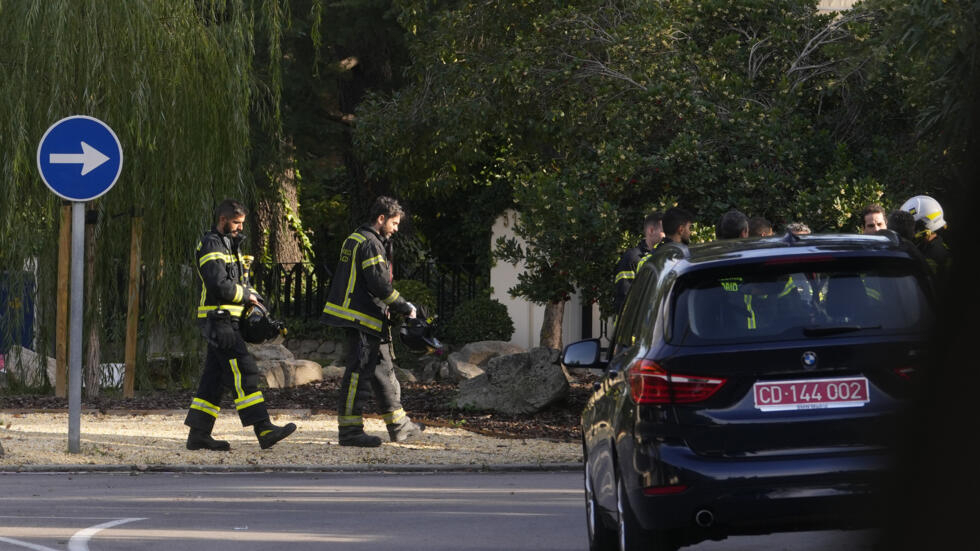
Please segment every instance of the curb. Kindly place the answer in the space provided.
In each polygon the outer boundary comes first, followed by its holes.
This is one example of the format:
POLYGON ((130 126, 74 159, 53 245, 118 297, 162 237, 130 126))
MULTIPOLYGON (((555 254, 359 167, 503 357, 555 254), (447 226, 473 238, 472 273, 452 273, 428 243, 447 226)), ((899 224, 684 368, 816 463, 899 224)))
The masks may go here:
POLYGON ((0 466, 0 474, 15 473, 186 473, 216 474, 227 473, 259 473, 268 472, 291 473, 462 473, 483 472, 487 473, 500 472, 569 472, 582 471, 582 463, 545 463, 543 464, 510 464, 488 465, 449 464, 441 465, 413 464, 392 465, 388 464, 310 465, 192 465, 188 464, 178 465, 155 464, 149 465, 22 465, 0 466))

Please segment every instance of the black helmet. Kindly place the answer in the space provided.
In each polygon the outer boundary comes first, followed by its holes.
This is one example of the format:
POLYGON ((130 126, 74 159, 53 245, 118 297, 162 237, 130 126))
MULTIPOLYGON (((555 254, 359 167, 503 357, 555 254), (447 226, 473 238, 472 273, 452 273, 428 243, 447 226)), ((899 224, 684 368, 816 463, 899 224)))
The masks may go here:
POLYGON ((286 334, 285 324, 279 321, 272 319, 267 309, 261 304, 252 304, 246 308, 243 314, 240 326, 243 339, 248 343, 257 344, 261 344, 278 336, 286 334))
POLYGON ((402 325, 399 332, 402 343, 412 350, 419 352, 433 352, 440 351, 444 348, 442 344, 434 335, 434 327, 426 320, 420 317, 406 319, 402 325))

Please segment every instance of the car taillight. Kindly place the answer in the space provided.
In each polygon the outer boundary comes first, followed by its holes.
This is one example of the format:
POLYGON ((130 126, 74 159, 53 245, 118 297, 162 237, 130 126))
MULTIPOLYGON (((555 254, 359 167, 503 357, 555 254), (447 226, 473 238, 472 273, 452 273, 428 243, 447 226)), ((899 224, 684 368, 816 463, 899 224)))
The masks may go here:
POLYGON ((690 403, 702 401, 710 397, 725 383, 725 379, 676 374, 669 374, 656 362, 649 360, 642 360, 632 365, 629 371, 629 382, 632 397, 637 404, 690 403))

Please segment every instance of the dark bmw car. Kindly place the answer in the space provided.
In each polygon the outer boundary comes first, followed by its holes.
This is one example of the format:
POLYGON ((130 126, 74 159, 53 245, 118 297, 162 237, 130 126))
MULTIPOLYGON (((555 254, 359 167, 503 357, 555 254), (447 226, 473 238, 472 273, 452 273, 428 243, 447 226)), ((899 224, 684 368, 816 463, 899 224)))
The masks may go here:
POLYGON ((890 449, 898 432, 897 417, 914 395, 917 374, 933 316, 933 299, 925 267, 893 236, 823 235, 787 236, 726 241, 693 246, 664 245, 640 266, 607 350, 595 339, 570 344, 562 354, 567 368, 599 368, 605 370, 582 415, 588 531, 591 549, 669 549, 730 535, 821 528, 871 526, 877 489, 889 469, 890 449))

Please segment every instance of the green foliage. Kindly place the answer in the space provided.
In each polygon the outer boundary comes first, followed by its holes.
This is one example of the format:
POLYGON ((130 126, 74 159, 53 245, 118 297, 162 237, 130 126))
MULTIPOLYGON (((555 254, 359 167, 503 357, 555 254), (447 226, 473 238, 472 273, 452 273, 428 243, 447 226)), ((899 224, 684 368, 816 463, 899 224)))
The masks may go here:
POLYGON ((145 268, 141 301, 141 330, 150 326, 154 335, 197 337, 191 314, 198 289, 193 267, 195 241, 211 225, 214 205, 228 196, 250 202, 256 194, 252 160, 257 156, 252 133, 279 136, 282 56, 279 45, 290 1, 215 0, 84 2, 69 0, 26 0, 0 3, 0 111, 0 173, 4 179, 5 199, 0 204, 0 271, 21 271, 27 264, 37 276, 39 350, 53 348, 59 224, 61 201, 38 181, 35 149, 46 128, 63 117, 80 114, 98 117, 112 127, 122 143, 125 159, 122 175, 112 191, 86 206, 99 214, 93 233, 94 271, 86 275, 86 326, 98 330, 104 361, 121 361, 128 295, 127 285, 131 230, 138 216, 142 223, 141 255, 145 268))
POLYGON ((514 326, 506 307, 498 301, 488 298, 479 297, 465 301, 456 308, 452 318, 446 326, 445 331, 447 340, 455 345, 462 345, 468 343, 489 340, 496 340, 509 341, 514 331, 514 326))
MULTIPOLYGON (((524 262, 527 269, 510 293, 541 303, 566 300, 573 291, 607 306, 613 267, 621 250, 637 241, 636 228, 647 210, 676 204, 695 212, 705 230, 731 207, 781 223, 803 220, 817 231, 852 231, 854 212, 870 201, 898 203, 912 192, 934 191, 951 173, 948 161, 914 139, 914 108, 899 91, 910 76, 880 38, 890 23, 882 10, 859 9, 837 14, 818 13, 815 0, 718 0, 670 3, 623 0, 488 2, 442 2, 403 0, 399 4, 414 63, 407 71, 408 85, 392 94, 371 96, 362 107, 355 139, 372 175, 406 183, 410 193, 445 201, 490 189, 510 198, 519 215, 513 239, 495 243, 497 257, 508 262, 524 262)), ((965 12, 966 0, 955 10, 932 6, 929 13, 945 15, 933 28, 976 34, 948 18, 965 12)), ((929 50, 935 58, 943 49, 936 45, 929 50)))

